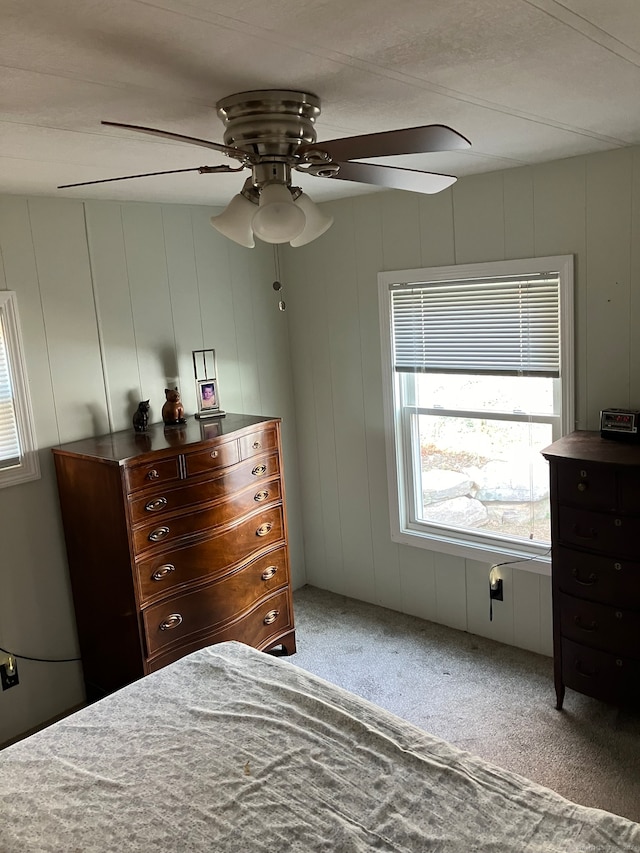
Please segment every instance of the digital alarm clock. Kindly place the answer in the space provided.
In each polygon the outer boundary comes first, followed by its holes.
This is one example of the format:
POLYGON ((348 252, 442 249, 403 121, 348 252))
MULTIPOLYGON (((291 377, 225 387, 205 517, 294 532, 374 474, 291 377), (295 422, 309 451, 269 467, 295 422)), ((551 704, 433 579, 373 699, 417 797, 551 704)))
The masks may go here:
POLYGON ((640 411, 633 410, 609 408, 601 411, 600 416, 600 431, 601 437, 620 440, 640 441, 640 411))

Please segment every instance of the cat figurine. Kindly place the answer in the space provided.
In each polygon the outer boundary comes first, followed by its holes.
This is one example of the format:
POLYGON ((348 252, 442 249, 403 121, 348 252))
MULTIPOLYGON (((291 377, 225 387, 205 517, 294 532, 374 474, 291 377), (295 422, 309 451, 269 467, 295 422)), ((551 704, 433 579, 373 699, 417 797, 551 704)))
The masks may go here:
POLYGON ((150 410, 149 400, 144 401, 140 401, 137 409, 134 413, 132 418, 134 430, 137 432, 143 432, 147 430, 148 424, 149 408, 150 410))
POLYGON ((180 394, 177 388, 173 389, 165 389, 166 400, 162 408, 162 417, 164 424, 168 425, 179 424, 184 424, 186 421, 184 417, 184 408, 180 398, 180 394))

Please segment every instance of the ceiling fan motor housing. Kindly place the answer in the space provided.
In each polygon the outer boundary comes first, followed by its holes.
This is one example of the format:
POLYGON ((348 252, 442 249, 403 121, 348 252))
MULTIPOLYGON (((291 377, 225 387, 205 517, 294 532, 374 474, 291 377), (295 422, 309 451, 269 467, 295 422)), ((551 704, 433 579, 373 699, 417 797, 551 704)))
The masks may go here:
POLYGON ((256 90, 235 94, 221 99, 216 105, 218 113, 225 125, 224 140, 225 145, 251 151, 261 157, 274 158, 295 162, 297 149, 302 145, 312 144, 316 141, 315 120, 320 114, 320 99, 315 95, 299 91, 279 90, 256 90))

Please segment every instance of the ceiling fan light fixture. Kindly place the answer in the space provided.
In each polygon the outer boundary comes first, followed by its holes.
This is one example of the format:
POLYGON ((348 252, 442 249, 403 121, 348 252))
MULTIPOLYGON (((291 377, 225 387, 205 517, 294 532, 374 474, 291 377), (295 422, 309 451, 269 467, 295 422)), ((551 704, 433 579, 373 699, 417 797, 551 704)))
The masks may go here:
POLYGON ((290 242, 303 232, 306 222, 305 212, 293 200, 289 189, 285 184, 275 182, 264 185, 260 191, 260 198, 258 210, 253 216, 251 224, 254 235, 265 242, 275 244, 290 242))
POLYGON ((244 247, 253 248, 255 244, 252 226, 252 220, 256 211, 255 205, 242 194, 236 194, 226 208, 221 214, 211 217, 210 221, 212 226, 223 235, 244 247))
POLYGON ((302 232, 290 241, 291 247, 297 247, 305 245, 316 239, 326 232, 331 226, 334 220, 332 216, 326 215, 311 198, 302 192, 295 202, 296 205, 301 208, 305 215, 306 224, 302 232))

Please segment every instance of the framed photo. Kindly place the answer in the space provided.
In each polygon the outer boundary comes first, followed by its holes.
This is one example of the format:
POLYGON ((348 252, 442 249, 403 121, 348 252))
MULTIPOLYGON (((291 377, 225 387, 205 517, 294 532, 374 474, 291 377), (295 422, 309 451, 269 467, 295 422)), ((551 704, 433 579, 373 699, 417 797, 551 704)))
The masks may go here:
POLYGON ((213 379, 204 379, 197 382, 198 388, 198 392, 199 409, 201 412, 206 411, 210 411, 219 409, 217 389, 217 380, 213 379))
POLYGON ((196 396, 198 408, 195 418, 202 418, 221 417, 226 413, 221 409, 220 404, 215 357, 215 350, 193 351, 194 373, 196 384, 196 396))

